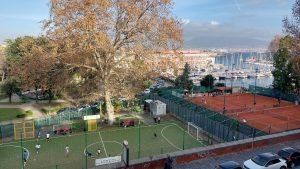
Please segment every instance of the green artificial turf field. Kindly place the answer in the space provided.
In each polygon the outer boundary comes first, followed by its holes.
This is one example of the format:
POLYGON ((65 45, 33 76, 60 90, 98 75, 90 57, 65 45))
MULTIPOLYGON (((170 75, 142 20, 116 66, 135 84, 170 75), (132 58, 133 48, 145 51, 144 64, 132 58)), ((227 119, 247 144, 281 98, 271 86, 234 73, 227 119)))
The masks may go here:
MULTIPOLYGON (((87 144, 87 151, 92 153, 92 157, 87 157, 87 163, 88 167, 95 167, 95 159, 100 158, 104 158, 110 156, 114 156, 121 155, 122 149, 122 141, 127 140, 129 144, 130 159, 136 159, 140 157, 143 157, 167 153, 189 148, 205 146, 205 143, 197 140, 187 133, 177 123, 166 123, 162 124, 137 127, 110 129, 103 130, 96 132, 91 132, 86 134, 87 144), (96 156, 97 148, 101 148, 101 154, 96 156), (140 154, 139 151, 139 139, 140 141, 140 154), (156 132, 157 137, 153 136, 156 132)), ((46 140, 40 140, 41 147, 39 153, 36 153, 35 146, 38 141, 36 140, 26 140, 22 141, 22 145, 29 153, 29 157, 25 167, 29 169, 80 169, 85 168, 86 163, 85 148, 85 133, 74 134, 74 135, 54 137, 50 137, 50 142, 46 142, 46 140), (70 148, 69 158, 65 156, 65 147, 67 144, 70 148)), ((10 143, 0 144, 0 169, 18 169, 22 168, 21 151, 21 141, 18 141, 10 143)))

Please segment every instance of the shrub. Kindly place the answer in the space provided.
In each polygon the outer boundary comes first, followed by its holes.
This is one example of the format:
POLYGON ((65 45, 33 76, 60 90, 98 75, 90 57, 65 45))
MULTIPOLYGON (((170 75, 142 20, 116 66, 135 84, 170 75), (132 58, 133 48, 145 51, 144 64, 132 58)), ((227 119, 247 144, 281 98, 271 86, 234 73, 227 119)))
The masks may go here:
POLYGON ((20 114, 19 114, 15 117, 20 118, 25 118, 27 115, 24 113, 20 114))
POLYGON ((41 111, 46 114, 48 113, 48 109, 44 108, 42 108, 41 111))
POLYGON ((140 113, 142 111, 140 107, 140 106, 137 105, 133 107, 132 111, 136 113, 140 113))
POLYGON ((30 116, 34 114, 33 113, 31 110, 26 110, 28 111, 25 111, 26 116, 30 116))

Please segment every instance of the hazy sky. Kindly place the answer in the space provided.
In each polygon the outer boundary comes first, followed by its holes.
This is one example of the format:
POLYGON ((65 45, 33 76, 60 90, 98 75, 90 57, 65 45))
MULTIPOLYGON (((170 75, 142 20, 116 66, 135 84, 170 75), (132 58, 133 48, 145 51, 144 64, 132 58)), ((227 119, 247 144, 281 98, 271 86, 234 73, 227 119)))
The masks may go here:
MULTIPOLYGON (((181 19, 184 24, 184 42, 185 48, 234 48, 245 47, 249 48, 266 47, 274 35, 282 33, 282 19, 286 16, 290 15, 292 6, 295 0, 174 0, 175 4, 174 9, 174 14, 177 18, 181 19)), ((9 38, 14 38, 25 35, 37 35, 41 34, 41 25, 40 21, 47 18, 49 13, 48 0, 0 0, 0 43, 9 38)))

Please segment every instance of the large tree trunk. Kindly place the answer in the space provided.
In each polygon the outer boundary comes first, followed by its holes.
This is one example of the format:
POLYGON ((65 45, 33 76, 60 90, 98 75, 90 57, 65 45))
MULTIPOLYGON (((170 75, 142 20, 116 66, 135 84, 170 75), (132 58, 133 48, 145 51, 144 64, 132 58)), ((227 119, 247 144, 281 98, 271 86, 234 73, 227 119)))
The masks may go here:
POLYGON ((110 90, 106 88, 104 92, 106 92, 103 94, 105 94, 106 110, 108 118, 108 121, 111 126, 115 120, 114 111, 114 110, 111 100, 111 94, 110 90))
POLYGON ((36 85, 35 90, 35 97, 37 98, 35 98, 37 105, 38 103, 38 87, 36 85))
POLYGON ((51 102, 53 97, 52 90, 50 89, 48 90, 49 100, 48 100, 50 104, 51 102))

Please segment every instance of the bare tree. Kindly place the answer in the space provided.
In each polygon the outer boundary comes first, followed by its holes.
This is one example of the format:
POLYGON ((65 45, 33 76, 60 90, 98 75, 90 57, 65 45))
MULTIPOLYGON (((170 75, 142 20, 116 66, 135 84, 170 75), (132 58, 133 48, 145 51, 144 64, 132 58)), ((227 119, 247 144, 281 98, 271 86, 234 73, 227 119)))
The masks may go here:
POLYGON ((45 29, 49 38, 55 41, 59 46, 59 53, 58 57, 59 61, 73 70, 78 71, 83 80, 81 87, 83 90, 88 84, 91 90, 84 90, 87 92, 92 92, 96 91, 105 97, 106 105, 106 109, 110 123, 114 122, 114 111, 111 102, 112 97, 120 92, 115 90, 125 90, 119 87, 121 83, 124 88, 130 89, 135 86, 135 81, 143 80, 134 77, 138 74, 137 72, 145 70, 145 61, 155 52, 167 50, 176 49, 182 44, 182 34, 181 25, 176 18, 173 17, 170 10, 173 4, 171 0, 88 0, 80 1, 58 0, 51 0, 50 7, 50 16, 49 20, 45 21, 45 29), (138 65, 143 68, 139 71, 135 70, 138 65))
POLYGON ((271 41, 268 47, 268 49, 271 53, 273 55, 276 53, 279 48, 280 40, 282 37, 282 36, 277 35, 275 36, 274 37, 271 41))
POLYGON ((291 18, 287 18, 287 17, 283 20, 284 26, 284 30, 286 34, 288 34, 291 40, 291 41, 289 49, 290 63, 292 63, 293 71, 293 75, 295 79, 295 85, 296 91, 298 94, 299 96, 300 90, 300 0, 296 0, 295 4, 293 5, 292 12, 292 16, 291 18))

